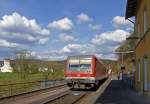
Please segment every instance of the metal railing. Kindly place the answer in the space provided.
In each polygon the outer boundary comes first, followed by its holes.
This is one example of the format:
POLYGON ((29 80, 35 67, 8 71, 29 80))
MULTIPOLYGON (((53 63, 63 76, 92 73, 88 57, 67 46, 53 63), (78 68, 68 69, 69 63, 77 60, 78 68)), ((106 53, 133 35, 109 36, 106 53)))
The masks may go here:
POLYGON ((55 87, 53 86, 64 84, 65 82, 65 80, 61 79, 57 80, 53 80, 39 81, 30 82, 22 83, 18 83, 10 84, 0 85, 0 98, 3 98, 12 96, 21 94, 26 93, 27 93, 39 90, 45 89, 51 87, 55 87))

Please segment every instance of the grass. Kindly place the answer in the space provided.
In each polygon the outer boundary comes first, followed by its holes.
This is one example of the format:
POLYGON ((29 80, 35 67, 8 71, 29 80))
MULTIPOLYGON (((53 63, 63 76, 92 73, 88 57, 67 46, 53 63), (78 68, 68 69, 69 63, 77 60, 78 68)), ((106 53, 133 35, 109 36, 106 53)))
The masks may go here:
MULTIPOLYGON (((23 76, 19 73, 0 73, 0 98, 3 97, 5 97, 18 94, 31 91, 33 90, 40 89, 41 83, 37 81, 40 81, 45 80, 45 76, 44 73, 28 74, 24 76, 26 77, 21 77, 23 76), (35 82, 33 83, 27 83, 29 82, 35 82)), ((63 75, 63 70, 58 71, 58 70, 53 73, 50 73, 47 78, 46 80, 50 80, 59 79, 63 78, 64 74, 63 75)))
POLYGON ((60 79, 64 77, 64 71, 65 65, 65 61, 49 61, 33 60, 25 60, 21 61, 19 60, 15 60, 11 62, 11 66, 13 67, 14 71, 13 73, 0 73, 0 85, 14 83, 20 83, 29 82, 45 80, 45 79, 47 80, 56 79, 60 79), (38 68, 42 68, 41 67, 52 69, 51 68, 55 71, 53 73, 49 72, 49 75, 46 71, 46 73, 40 72, 38 72, 38 68), (26 72, 28 74, 26 74, 22 72, 26 72), (26 71, 23 70, 27 69, 26 70, 26 71), (18 69, 19 67, 20 69, 18 69), (20 70, 21 69, 21 73, 20 70))
POLYGON ((10 79, 16 79, 17 77, 16 78, 17 74, 15 73, 0 73, 0 80, 5 79, 3 80, 10 79))
MULTIPOLYGON (((0 85, 8 84, 17 83, 31 82, 45 80, 45 74, 43 73, 27 74, 25 74, 24 78, 23 75, 19 73, 0 73, 0 85)), ((64 74, 63 75, 63 70, 59 70, 61 71, 57 71, 53 73, 51 73, 49 74, 46 80, 60 79, 63 78, 64 74)))

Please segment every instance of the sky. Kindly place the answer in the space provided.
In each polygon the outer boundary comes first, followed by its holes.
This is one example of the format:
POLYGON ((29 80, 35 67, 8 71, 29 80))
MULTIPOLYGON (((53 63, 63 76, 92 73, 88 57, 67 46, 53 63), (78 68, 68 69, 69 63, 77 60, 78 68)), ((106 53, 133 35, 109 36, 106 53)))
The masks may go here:
POLYGON ((29 51, 32 55, 39 59, 50 60, 60 60, 64 59, 68 56, 77 55, 93 54, 100 58, 109 59, 117 59, 117 56, 115 55, 115 51, 119 46, 130 34, 133 30, 133 24, 124 18, 125 14, 126 4, 126 0, 0 0, 0 60, 3 60, 5 58, 13 58, 15 50, 20 50, 24 49, 29 51))

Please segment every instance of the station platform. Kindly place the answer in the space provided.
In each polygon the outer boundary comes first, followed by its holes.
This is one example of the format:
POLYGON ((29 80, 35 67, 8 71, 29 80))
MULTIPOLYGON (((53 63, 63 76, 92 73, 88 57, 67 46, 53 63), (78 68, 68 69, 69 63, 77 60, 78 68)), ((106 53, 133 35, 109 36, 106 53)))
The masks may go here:
POLYGON ((97 99, 95 104, 150 104, 150 97, 146 96, 143 95, 139 93, 132 89, 127 85, 120 80, 112 80, 105 90, 98 99, 97 99))

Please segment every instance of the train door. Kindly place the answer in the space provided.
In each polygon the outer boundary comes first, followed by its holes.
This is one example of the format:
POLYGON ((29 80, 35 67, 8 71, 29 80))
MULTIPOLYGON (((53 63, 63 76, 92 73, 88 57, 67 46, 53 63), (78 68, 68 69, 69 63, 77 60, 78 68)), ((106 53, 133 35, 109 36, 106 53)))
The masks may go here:
POLYGON ((144 71, 143 74, 143 78, 144 82, 143 80, 144 84, 143 82, 144 86, 144 91, 147 91, 148 89, 148 66, 147 57, 144 57, 143 62, 143 67, 144 71))

